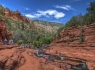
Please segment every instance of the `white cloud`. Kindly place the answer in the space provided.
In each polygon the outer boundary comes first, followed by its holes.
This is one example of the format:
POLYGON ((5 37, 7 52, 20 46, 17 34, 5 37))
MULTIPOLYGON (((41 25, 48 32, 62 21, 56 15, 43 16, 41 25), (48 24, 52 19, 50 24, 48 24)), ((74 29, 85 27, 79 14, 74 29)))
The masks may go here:
POLYGON ((35 13, 37 14, 33 14, 29 13, 31 14, 25 14, 26 17, 31 18, 38 18, 42 16, 41 14, 35 13))
POLYGON ((56 8, 60 8, 65 10, 69 10, 69 8, 65 6, 58 6, 57 4, 56 8))
POLYGON ((66 15, 62 12, 59 12, 55 10, 49 9, 51 10, 41 11, 42 10, 36 11, 39 13, 44 16, 53 16, 57 19, 64 17, 66 15))
POLYGON ((69 5, 64 5, 60 6, 58 5, 54 7, 66 10, 76 10, 73 8, 69 5))
POLYGON ((29 8, 25 7, 24 10, 31 10, 29 8))
POLYGON ((37 17, 31 14, 25 14, 26 17, 32 18, 36 18, 37 17))
POLYGON ((64 17, 66 15, 62 12, 58 12, 57 10, 48 9, 50 10, 41 11, 43 10, 38 10, 37 13, 33 14, 34 15, 30 14, 29 14, 24 15, 30 18, 38 18, 43 16, 46 17, 51 17, 52 16, 57 19, 64 17))

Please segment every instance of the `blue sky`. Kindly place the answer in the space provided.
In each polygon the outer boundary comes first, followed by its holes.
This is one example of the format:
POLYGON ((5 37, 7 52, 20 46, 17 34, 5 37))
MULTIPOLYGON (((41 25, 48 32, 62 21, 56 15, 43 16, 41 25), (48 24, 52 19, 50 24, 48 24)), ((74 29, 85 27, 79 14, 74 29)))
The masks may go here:
POLYGON ((36 19, 43 20, 51 22, 54 22, 65 23, 69 20, 70 20, 71 17, 80 13, 84 14, 83 15, 87 12, 86 9, 88 6, 89 8, 89 4, 91 1, 95 1, 93 0, 0 0, 0 4, 4 6, 5 7, 9 8, 9 9, 14 11, 18 10, 22 13, 21 14, 26 16, 31 19, 36 19))

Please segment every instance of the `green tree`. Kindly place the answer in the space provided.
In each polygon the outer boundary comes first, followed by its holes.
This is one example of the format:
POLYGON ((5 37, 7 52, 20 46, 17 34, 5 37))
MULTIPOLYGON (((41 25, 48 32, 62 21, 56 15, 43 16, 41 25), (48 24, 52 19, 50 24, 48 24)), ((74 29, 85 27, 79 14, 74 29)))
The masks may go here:
POLYGON ((95 1, 91 2, 89 7, 87 9, 88 13, 93 13, 95 10, 95 1))
POLYGON ((84 16, 84 23, 86 24, 90 24, 95 22, 95 1, 93 1, 93 3, 92 1, 87 9, 87 12, 84 16))
POLYGON ((21 45, 23 42, 23 40, 18 40, 17 43, 19 45, 21 45))
POLYGON ((65 28, 71 27, 72 26, 76 26, 83 25, 83 16, 80 12, 80 14, 76 16, 74 16, 70 19, 71 20, 67 22, 65 26, 65 28))
POLYGON ((0 6, 0 14, 3 15, 3 10, 4 8, 1 4, 0 6))
POLYGON ((21 28, 23 31, 25 27, 24 24, 25 23, 21 23, 21 28))

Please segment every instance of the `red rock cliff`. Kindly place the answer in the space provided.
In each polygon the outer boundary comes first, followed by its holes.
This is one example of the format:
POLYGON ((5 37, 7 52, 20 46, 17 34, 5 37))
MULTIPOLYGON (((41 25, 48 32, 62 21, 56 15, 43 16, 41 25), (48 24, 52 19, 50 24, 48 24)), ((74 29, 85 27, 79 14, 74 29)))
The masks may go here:
POLYGON ((13 19, 19 21, 27 23, 30 23, 30 20, 26 17, 21 15, 21 13, 17 11, 13 11, 15 12, 8 10, 10 9, 4 9, 4 11, 3 12, 5 17, 13 19))
POLYGON ((86 47, 84 46, 90 47, 95 46, 95 23, 93 24, 83 26, 75 27, 74 26, 67 29, 62 30, 61 34, 60 32, 61 39, 56 42, 58 43, 62 43, 63 45, 67 45, 73 47, 79 47, 77 46, 86 47), (81 44, 80 45, 80 43, 81 43, 81 44))
POLYGON ((7 30, 6 25, 4 20, 0 19, 0 42, 2 42, 5 38, 9 39, 7 38, 12 35, 12 34, 7 30))

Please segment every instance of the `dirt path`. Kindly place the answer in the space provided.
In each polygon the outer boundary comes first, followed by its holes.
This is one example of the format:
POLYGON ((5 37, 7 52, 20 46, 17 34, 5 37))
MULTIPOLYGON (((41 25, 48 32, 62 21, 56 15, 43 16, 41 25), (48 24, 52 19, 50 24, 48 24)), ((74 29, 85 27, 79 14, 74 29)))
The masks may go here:
POLYGON ((19 70, 27 70, 25 69, 30 70, 40 70, 38 69, 39 65, 39 60, 37 60, 37 57, 29 55, 28 52, 27 48, 26 51, 21 54, 24 56, 24 57, 26 61, 25 64, 20 67, 19 70))

